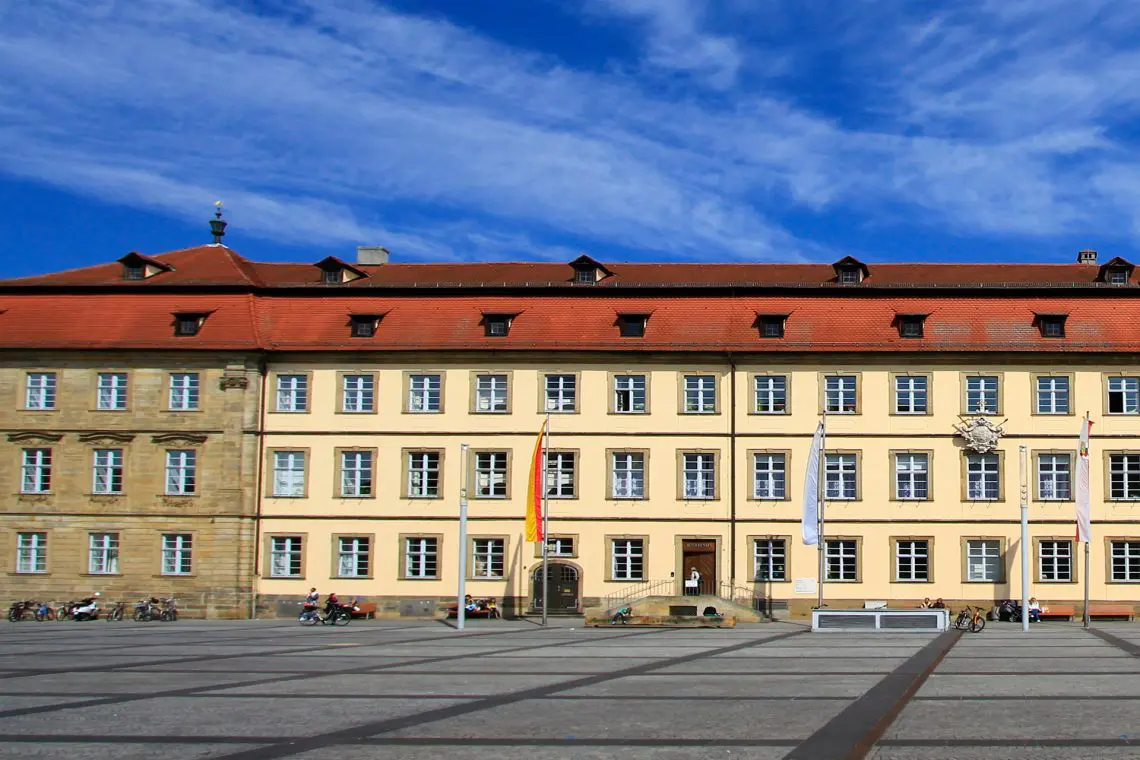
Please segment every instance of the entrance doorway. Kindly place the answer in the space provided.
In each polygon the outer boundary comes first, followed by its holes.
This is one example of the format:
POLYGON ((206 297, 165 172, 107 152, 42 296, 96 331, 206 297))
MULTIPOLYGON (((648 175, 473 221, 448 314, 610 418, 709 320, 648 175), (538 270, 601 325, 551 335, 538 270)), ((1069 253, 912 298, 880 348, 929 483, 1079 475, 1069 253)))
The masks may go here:
POLYGON ((679 574, 682 580, 681 586, 685 595, 710 594, 714 596, 717 592, 717 541, 710 539, 682 539, 682 562, 679 574), (691 574, 694 568, 699 572, 700 578, 696 586, 690 585, 691 574))
MULTIPOLYGON (((551 562, 548 568, 548 583, 549 593, 548 612, 578 612, 580 577, 578 569, 570 564, 551 562)), ((541 563, 532 574, 532 603, 535 610, 541 609, 544 589, 542 567, 541 563)))

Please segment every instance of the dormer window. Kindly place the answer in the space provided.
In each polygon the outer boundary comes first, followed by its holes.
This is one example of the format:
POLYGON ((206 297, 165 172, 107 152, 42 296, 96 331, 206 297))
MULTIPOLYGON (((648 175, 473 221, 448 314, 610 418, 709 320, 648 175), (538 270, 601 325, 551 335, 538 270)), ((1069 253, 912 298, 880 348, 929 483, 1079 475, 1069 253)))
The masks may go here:
POLYGON ((1067 315, 1061 314, 1037 314, 1035 320, 1043 338, 1061 338, 1065 337, 1065 326, 1067 315))
POLYGON ((785 329, 786 315, 761 315, 757 316, 756 326, 758 327, 761 338, 776 339, 783 338, 785 334, 785 329))
POLYGON ((490 337, 507 337, 509 332, 514 315, 498 314, 484 314, 484 320, 485 336, 490 337))
POLYGON ((846 285, 853 284, 858 284, 860 280, 858 269, 844 267, 839 270, 839 282, 846 285))
POLYGON ((144 280, 167 271, 172 271, 173 267, 160 261, 135 252, 131 252, 117 260, 123 266, 122 275, 124 280, 139 281, 144 280))
POLYGON ((145 267, 140 264, 138 265, 128 265, 124 266, 123 276, 125 280, 141 280, 145 279, 145 267))
POLYGON ((1123 286, 1129 284, 1134 267, 1130 262, 1120 257, 1115 257, 1102 265, 1098 272, 1097 281, 1116 286, 1123 286))
POLYGON ((343 272, 338 269, 327 269, 322 271, 322 282, 326 284, 338 284, 343 282, 343 272))
POLYGON ((833 264, 833 268, 836 273, 836 282, 841 285, 855 285, 860 283, 869 276, 869 269, 864 263, 853 257, 847 256, 833 264))
POLYGON ((350 314, 351 336, 357 338, 368 338, 373 337, 376 333, 380 319, 380 315, 372 314, 350 314))
POLYGON ((342 284, 369 276, 366 272, 333 256, 329 256, 314 265, 320 270, 320 282, 324 284, 342 284))
POLYGON ((908 315, 898 315, 897 322, 900 337, 906 339, 918 339, 924 337, 924 322, 927 315, 915 314, 908 315))
POLYGON ((605 266, 587 255, 583 254, 569 263, 574 272, 572 282, 579 285, 593 285, 613 274, 605 266))
POLYGON ((176 336, 184 337, 197 335, 208 315, 203 313, 183 313, 175 313, 174 331, 176 336))
POLYGON ((646 329, 648 314, 638 314, 627 313, 618 315, 618 323, 620 337, 644 337, 646 329))
POLYGON ((596 281, 596 272, 589 269, 582 268, 575 270, 575 282, 579 284, 594 284, 596 281))
POLYGON ((1107 272, 1107 283, 1114 285, 1125 285, 1128 281, 1128 275, 1126 271, 1121 269, 1118 269, 1107 272))

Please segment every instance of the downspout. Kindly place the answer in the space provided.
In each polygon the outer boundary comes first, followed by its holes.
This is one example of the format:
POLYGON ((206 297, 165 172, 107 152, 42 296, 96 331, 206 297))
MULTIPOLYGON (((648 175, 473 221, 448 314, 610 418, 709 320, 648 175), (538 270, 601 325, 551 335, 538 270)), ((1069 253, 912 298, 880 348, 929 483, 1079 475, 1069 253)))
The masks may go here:
POLYGON ((258 568, 259 568, 261 543, 260 526, 262 510, 262 497, 264 470, 265 444, 265 429, 267 394, 267 358, 264 354, 260 357, 258 366, 259 378, 259 406, 257 435, 258 439, 256 469, 255 511, 253 529, 254 546, 250 594, 250 620, 256 620, 259 583, 258 568))
POLYGON ((737 414, 736 395, 736 365, 732 352, 728 350, 726 354, 730 367, 729 390, 730 394, 729 469, 730 527, 730 583, 734 591, 736 583, 737 559, 737 508, 736 483, 737 479, 736 458, 736 418, 737 414))

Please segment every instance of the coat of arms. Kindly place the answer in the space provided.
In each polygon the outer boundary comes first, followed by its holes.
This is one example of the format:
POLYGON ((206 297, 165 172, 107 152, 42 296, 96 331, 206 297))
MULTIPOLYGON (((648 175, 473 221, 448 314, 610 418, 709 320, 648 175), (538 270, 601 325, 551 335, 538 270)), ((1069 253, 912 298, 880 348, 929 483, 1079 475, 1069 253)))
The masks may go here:
POLYGON ((995 450, 1005 429, 1000 425, 996 425, 984 417, 975 417, 955 425, 955 430, 963 437, 967 449, 976 453, 989 453, 995 450))

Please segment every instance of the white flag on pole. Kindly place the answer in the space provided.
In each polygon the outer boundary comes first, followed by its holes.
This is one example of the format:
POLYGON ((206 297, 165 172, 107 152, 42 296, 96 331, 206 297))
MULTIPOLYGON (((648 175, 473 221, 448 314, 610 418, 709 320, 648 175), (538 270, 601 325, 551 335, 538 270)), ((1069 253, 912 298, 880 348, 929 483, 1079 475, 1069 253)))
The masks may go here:
POLYGON ((818 426, 813 437, 807 461, 803 499, 802 537, 805 545, 817 545, 819 541, 818 521, 819 495, 819 469, 820 457, 824 433, 824 426, 822 421, 818 426))
POLYGON ((1075 502, 1076 506, 1077 540, 1087 542, 1091 540, 1089 481, 1090 475, 1089 440, 1092 423, 1086 415, 1081 424, 1077 465, 1076 492, 1075 502))

